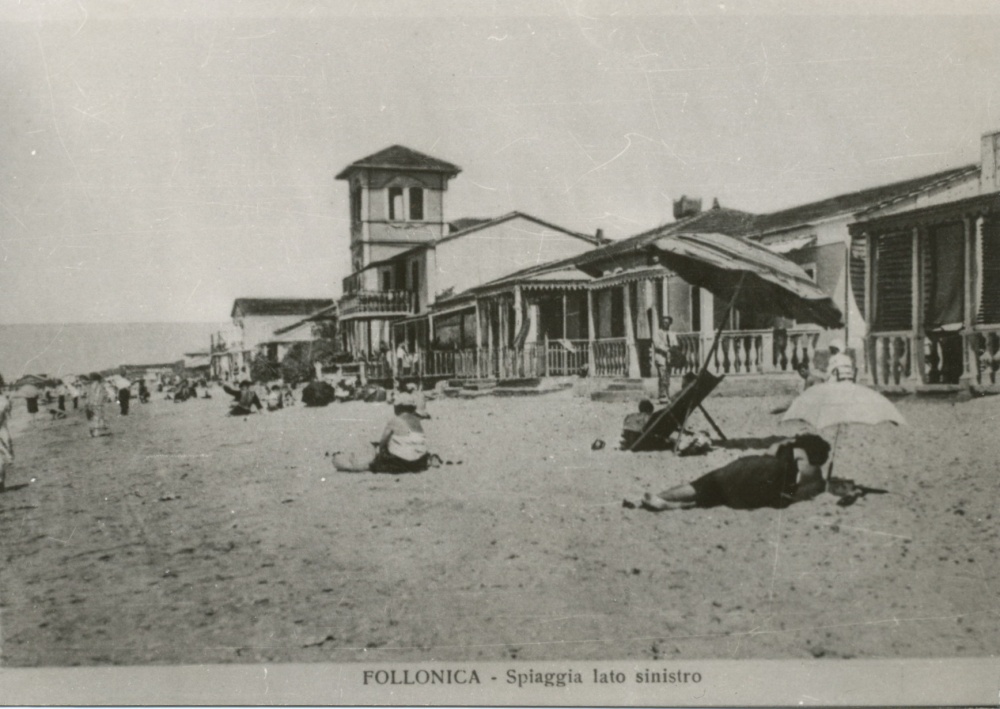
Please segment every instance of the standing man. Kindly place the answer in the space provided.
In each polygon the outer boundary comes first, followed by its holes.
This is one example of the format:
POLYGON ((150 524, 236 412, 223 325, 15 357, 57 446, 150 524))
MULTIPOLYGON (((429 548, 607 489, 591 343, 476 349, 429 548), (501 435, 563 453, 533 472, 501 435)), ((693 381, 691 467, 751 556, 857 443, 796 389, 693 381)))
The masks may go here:
POLYGON ((654 358, 658 376, 658 393, 661 403, 666 403, 669 397, 672 349, 679 347, 679 341, 676 334, 670 331, 673 319, 670 315, 664 315, 661 319, 659 328, 656 332, 653 339, 654 351, 654 358))

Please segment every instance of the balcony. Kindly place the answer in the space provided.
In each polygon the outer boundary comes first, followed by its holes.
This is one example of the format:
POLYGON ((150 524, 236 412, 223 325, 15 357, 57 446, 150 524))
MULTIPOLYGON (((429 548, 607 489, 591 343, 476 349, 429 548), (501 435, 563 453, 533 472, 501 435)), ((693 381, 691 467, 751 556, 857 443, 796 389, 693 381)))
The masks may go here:
POLYGON ((415 293, 408 291, 358 291, 343 296, 339 302, 339 314, 341 319, 355 318, 369 316, 402 316, 414 314, 415 310, 415 293))

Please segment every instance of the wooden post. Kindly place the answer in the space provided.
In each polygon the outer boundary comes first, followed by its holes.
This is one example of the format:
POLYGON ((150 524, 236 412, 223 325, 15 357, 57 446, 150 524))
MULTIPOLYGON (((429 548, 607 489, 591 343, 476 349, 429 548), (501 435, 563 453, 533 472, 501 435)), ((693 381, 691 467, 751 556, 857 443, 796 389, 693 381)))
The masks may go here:
POLYGON ((878 359, 873 334, 877 303, 875 291, 876 275, 876 246, 877 234, 865 233, 866 242, 865 277, 864 289, 865 293, 864 303, 865 335, 864 339, 865 345, 865 351, 868 356, 866 360, 866 367, 873 383, 877 384, 879 380, 878 359))
POLYGON ((594 313, 594 305, 593 292, 589 288, 586 292, 587 300, 587 319, 588 347, 589 351, 588 360, 588 375, 592 377, 596 374, 595 350, 594 346, 596 335, 594 313))
POLYGON ((522 301, 522 289, 520 285, 514 285, 514 322, 515 338, 520 332, 523 324, 522 301))
POLYGON ((977 275, 975 271, 976 233, 978 219, 965 214, 963 218, 964 234, 964 307, 963 330, 963 373, 959 383, 965 386, 969 386, 975 383, 978 376, 978 354, 974 329, 976 320, 975 305, 975 293, 977 275))
POLYGON ((628 359, 628 378, 635 378, 640 376, 640 372, 635 331, 632 315, 630 292, 629 284, 627 283, 621 285, 624 295, 623 300, 624 310, 625 330, 628 359))
POLYGON ((562 338, 568 340, 567 321, 567 293, 564 291, 561 298, 562 316, 562 338))
POLYGON ((923 306, 923 287, 921 249, 921 228, 917 226, 912 229, 911 235, 912 243, 911 318, 912 324, 910 360, 910 372, 909 381, 913 384, 922 384, 924 380, 924 363, 923 306))

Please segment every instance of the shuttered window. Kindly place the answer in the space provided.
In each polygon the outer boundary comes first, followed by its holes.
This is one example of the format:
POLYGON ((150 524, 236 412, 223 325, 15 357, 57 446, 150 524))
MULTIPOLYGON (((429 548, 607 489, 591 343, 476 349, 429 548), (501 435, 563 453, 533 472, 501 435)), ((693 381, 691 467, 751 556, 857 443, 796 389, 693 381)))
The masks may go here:
POLYGON ((852 239, 849 264, 851 288, 857 309, 861 314, 865 312, 866 269, 867 251, 867 236, 859 236, 852 239))
POLYGON ((912 326, 912 238, 908 231, 876 236, 875 291, 875 330, 879 332, 909 330, 912 326))
POLYGON ((979 297, 979 306, 977 316, 977 322, 981 324, 1000 324, 1000 219, 992 216, 985 219, 982 225, 979 297))

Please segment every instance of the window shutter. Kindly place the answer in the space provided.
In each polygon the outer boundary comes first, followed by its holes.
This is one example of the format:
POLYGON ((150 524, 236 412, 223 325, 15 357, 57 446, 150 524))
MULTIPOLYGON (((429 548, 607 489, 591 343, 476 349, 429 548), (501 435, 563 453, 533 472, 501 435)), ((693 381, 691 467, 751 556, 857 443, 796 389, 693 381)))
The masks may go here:
POLYGON ((977 324, 1000 324, 1000 222, 995 218, 991 217, 984 220, 982 226, 980 281, 980 301, 977 316, 977 324))
POLYGON ((912 326, 912 241, 911 234, 907 232, 877 235, 876 252, 876 315, 875 330, 882 331, 910 330, 912 326))

